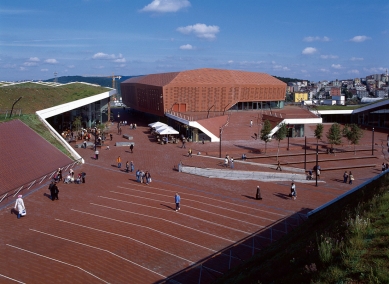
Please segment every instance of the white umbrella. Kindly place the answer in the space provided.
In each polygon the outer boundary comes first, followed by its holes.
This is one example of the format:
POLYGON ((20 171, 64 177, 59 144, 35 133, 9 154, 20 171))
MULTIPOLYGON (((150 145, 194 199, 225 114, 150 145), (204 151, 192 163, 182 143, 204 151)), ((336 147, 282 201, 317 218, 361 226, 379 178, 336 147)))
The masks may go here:
POLYGON ((158 121, 159 122, 156 122, 148 124, 149 127, 156 128, 162 126, 167 126, 166 124, 158 121))
POLYGON ((179 132, 175 130, 175 129, 171 127, 169 127, 165 128, 157 129, 156 132, 161 135, 174 135, 179 134, 179 132))

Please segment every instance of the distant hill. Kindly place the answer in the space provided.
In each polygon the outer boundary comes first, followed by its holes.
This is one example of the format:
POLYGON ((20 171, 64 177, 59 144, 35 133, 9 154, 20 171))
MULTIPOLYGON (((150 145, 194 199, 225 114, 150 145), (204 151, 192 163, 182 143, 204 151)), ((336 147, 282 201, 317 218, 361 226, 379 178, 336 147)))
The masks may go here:
MULTIPOLYGON (((110 77, 102 77, 98 76, 94 77, 78 76, 63 76, 56 78, 56 82, 64 84, 71 82, 83 82, 100 85, 100 86, 105 87, 111 87, 112 89, 112 78, 110 77)), ((119 94, 121 94, 120 87, 120 82, 122 82, 128 79, 134 77, 138 77, 136 76, 121 76, 121 78, 119 79, 115 79, 115 86, 118 91, 119 94)), ((44 81, 46 82, 54 82, 55 78, 50 79, 44 81)))

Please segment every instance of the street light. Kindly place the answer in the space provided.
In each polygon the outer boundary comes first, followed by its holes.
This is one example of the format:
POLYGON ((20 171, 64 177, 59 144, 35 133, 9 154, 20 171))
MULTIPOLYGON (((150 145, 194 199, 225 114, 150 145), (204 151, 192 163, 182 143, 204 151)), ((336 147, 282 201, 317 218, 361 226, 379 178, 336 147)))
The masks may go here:
POLYGON ((287 149, 289 152, 289 143, 290 129, 290 125, 288 122, 287 126, 287 130, 288 144, 287 149))
POLYGON ((13 103, 10 114, 10 119, 12 116, 13 110, 16 103, 21 99, 23 98, 21 97, 20 97, 13 103))
POLYGON ((316 165, 315 169, 316 173, 315 172, 316 180, 316 188, 318 185, 318 142, 317 140, 316 151, 316 165))
POLYGON ((221 149, 222 135, 222 129, 220 126, 219 133, 219 158, 221 158, 221 149))
POLYGON ((372 129, 372 155, 374 155, 374 126, 372 129))

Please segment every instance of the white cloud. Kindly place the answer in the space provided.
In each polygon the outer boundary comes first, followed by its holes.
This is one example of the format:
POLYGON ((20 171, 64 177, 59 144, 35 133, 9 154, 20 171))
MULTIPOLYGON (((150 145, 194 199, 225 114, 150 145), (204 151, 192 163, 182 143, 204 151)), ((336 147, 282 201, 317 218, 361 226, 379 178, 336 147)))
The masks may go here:
POLYGON ((47 72, 49 70, 45 68, 40 70, 42 72, 47 72))
POLYGON ((356 42, 362 42, 370 39, 372 38, 362 35, 364 36, 356 36, 349 40, 349 41, 356 42))
POLYGON ((317 37, 307 36, 309 37, 305 37, 303 40, 303 41, 310 42, 317 41, 321 41, 325 42, 330 41, 330 38, 326 37, 327 36, 322 37, 316 36, 317 37))
POLYGON ((141 11, 146 12, 157 12, 161 13, 170 12, 176 12, 184 8, 191 6, 190 2, 187 0, 153 0, 151 3, 144 7, 141 11))
POLYGON ((35 62, 24 62, 23 65, 26 66, 35 66, 38 64, 35 62))
POLYGON ((21 72, 22 71, 24 71, 28 70, 28 69, 24 67, 20 67, 21 72))
POLYGON ((115 59, 114 62, 117 63, 125 63, 126 61, 126 59, 124 58, 117 58, 119 59, 115 59))
POLYGON ((332 64, 331 67, 335 69, 340 69, 343 67, 339 64, 332 64))
POLYGON ((320 68, 322 69, 319 69, 319 71, 327 73, 328 71, 329 73, 329 70, 324 68, 320 68))
POLYGON ((364 59, 365 58, 361 58, 353 57, 349 59, 352 61, 363 61, 364 59))
POLYGON ((69 65, 68 68, 73 69, 71 68, 75 68, 75 65, 69 65))
POLYGON ((28 61, 33 62, 38 62, 41 60, 37 57, 30 57, 28 61))
POLYGON ((117 57, 113 54, 107 54, 100 52, 97 53, 92 56, 93 59, 114 59, 117 57))
POLYGON ((303 70, 300 71, 305 74, 306 73, 309 71, 303 69, 303 70))
POLYGON ((194 48, 192 45, 188 44, 184 45, 183 45, 179 47, 181 50, 193 50, 194 48))
POLYGON ((55 59, 47 59, 43 62, 50 64, 55 64, 60 63, 55 59))
POLYGON ((323 59, 336 59, 339 57, 335 55, 321 55, 319 56, 323 59))
POLYGON ((231 64, 235 62, 232 60, 230 60, 229 59, 228 64, 231 64))
POLYGON ((317 51, 317 49, 312 47, 309 47, 305 48, 302 52, 302 54, 306 55, 310 55, 316 53, 317 51))
POLYGON ((279 65, 274 65, 273 68, 275 70, 289 71, 291 70, 287 67, 279 65))
POLYGON ((359 74, 359 71, 355 69, 351 70, 349 70, 348 73, 351 74, 359 74))
POLYGON ((194 33, 197 37, 202 38, 209 39, 211 40, 216 38, 216 34, 219 33, 219 27, 217 26, 208 26, 204 24, 197 23, 197 24, 184 27, 181 27, 177 28, 177 31, 182 32, 180 33, 187 34, 194 33))

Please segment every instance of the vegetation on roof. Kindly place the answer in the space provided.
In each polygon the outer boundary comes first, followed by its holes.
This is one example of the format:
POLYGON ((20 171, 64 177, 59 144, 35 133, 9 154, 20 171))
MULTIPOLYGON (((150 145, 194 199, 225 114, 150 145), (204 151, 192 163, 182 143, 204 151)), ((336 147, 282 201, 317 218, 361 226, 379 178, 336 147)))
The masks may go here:
POLYGON ((105 92, 110 91, 107 88, 87 85, 79 83, 65 85, 57 87, 47 86, 34 83, 25 83, 8 86, 0 87, 0 109, 11 109, 14 102, 20 97, 23 98, 13 107, 16 109, 22 109, 22 114, 34 114, 36 111, 85 98, 105 92))

